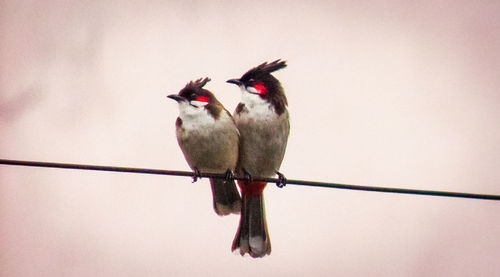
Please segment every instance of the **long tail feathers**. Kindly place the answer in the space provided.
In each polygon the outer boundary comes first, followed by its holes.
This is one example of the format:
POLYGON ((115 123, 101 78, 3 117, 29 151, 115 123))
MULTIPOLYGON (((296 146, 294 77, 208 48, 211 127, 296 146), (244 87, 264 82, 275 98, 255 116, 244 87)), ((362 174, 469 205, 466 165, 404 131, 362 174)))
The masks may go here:
POLYGON ((271 245, 266 222, 264 201, 262 191, 266 184, 262 182, 238 182, 242 191, 242 207, 240 221, 237 233, 234 239, 232 247, 233 252, 239 249, 239 253, 243 256, 247 253, 253 258, 262 257, 271 253, 271 245))
POLYGON ((241 209, 241 199, 238 190, 237 190, 235 182, 231 180, 228 181, 223 179, 210 179, 211 186, 213 195, 213 206, 215 211, 219 216, 223 216, 231 214, 239 214, 241 209))

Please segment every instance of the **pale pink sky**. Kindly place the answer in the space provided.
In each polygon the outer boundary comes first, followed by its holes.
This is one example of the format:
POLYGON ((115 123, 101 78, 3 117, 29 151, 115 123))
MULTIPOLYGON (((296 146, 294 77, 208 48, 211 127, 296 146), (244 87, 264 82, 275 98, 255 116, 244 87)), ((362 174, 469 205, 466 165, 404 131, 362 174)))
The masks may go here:
MULTIPOLYGON (((280 58, 288 60, 289 67, 276 73, 287 93, 291 118, 291 134, 281 171, 289 178, 371 185, 500 194, 500 8, 499 1, 199 1, 4 1, 0 5, 0 158, 189 170, 175 139, 174 126, 178 106, 165 98, 193 79, 208 76, 213 80, 206 86, 232 111, 240 99, 237 87, 224 83, 260 63, 280 58)), ((231 254, 230 248, 238 223, 238 216, 220 218, 212 211, 210 189, 206 179, 192 185, 189 178, 0 166, 0 276, 366 276, 498 276, 500 269, 500 202, 349 191, 295 186, 279 189, 270 184, 265 193, 267 216, 273 250, 271 256, 256 260, 231 254)))

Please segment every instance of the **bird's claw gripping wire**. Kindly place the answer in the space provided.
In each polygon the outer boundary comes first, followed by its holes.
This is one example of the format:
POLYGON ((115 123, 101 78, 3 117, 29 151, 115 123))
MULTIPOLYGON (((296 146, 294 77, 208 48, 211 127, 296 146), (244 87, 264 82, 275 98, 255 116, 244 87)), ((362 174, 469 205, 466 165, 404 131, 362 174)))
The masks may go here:
POLYGON ((282 188, 286 186, 287 179, 286 178, 283 174, 278 171, 276 171, 276 173, 278 176, 278 181, 276 183, 277 187, 282 188))
POLYGON ((252 182, 253 180, 253 178, 251 174, 243 168, 244 181, 248 183, 252 182))
POLYGON ((229 169, 227 169, 227 171, 225 173, 225 180, 226 182, 230 181, 234 181, 235 176, 234 176, 233 172, 229 169))
POLYGON ((192 183, 198 182, 197 181, 197 180, 202 178, 201 173, 198 169, 199 168, 194 168, 194 174, 192 178, 192 183))

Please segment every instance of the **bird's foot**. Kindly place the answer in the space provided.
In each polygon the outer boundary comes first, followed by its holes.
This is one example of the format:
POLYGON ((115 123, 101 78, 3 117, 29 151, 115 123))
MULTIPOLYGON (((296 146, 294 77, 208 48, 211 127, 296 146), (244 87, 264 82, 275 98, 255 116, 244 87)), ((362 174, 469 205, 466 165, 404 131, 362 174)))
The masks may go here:
POLYGON ((225 180, 226 182, 231 181, 235 180, 234 179, 234 175, 233 173, 230 169, 227 169, 226 173, 225 171, 225 180))
POLYGON ((201 173, 198 169, 199 168, 194 168, 194 175, 192 179, 192 183, 198 182, 197 181, 197 180, 202 178, 201 173))
POLYGON ((277 180, 276 185, 280 188, 282 188, 286 186, 287 179, 286 178, 283 174, 278 171, 276 171, 276 173, 278 176, 278 182, 277 180))
POLYGON ((243 171, 243 175, 244 175, 245 182, 249 183, 253 181, 253 178, 251 174, 245 169, 241 170, 243 171))

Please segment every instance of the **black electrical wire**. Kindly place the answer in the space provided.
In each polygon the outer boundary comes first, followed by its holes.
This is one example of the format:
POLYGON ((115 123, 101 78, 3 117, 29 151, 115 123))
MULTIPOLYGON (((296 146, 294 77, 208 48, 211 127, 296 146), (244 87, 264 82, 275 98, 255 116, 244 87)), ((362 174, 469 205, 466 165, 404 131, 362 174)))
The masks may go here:
MULTIPOLYGON (((399 188, 371 186, 355 185, 335 183, 287 179, 285 184, 319 187, 353 190, 392 193, 420 195, 450 197, 477 199, 488 200, 500 200, 500 195, 482 194, 457 192, 426 190, 399 188)), ((195 177, 194 172, 184 171, 153 169, 109 166, 89 165, 48 162, 30 161, 16 160, 0 159, 0 164, 8 165, 37 167, 70 169, 83 170, 106 171, 113 172, 132 173, 179 176, 195 177)), ((278 184, 281 182, 278 178, 265 178, 252 176, 252 180, 270 182, 278 184)), ((214 178, 227 178, 226 174, 201 173, 201 177, 214 178)), ((239 177, 233 177, 237 180, 246 180, 245 178, 239 177)))

